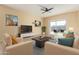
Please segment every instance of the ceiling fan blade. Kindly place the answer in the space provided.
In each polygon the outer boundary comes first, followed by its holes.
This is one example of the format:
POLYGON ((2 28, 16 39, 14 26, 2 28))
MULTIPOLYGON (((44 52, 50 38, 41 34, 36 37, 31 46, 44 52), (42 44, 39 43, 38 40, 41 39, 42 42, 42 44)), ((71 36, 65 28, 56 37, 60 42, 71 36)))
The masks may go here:
POLYGON ((54 9, 52 8, 48 9, 50 10, 54 9))

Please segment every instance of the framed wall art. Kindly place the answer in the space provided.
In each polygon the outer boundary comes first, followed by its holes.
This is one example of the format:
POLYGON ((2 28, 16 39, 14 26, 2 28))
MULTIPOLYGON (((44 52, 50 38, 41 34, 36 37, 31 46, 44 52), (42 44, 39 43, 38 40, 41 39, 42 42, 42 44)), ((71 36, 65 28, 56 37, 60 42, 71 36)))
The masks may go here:
POLYGON ((6 26, 18 26, 18 16, 12 15, 6 15, 6 26))

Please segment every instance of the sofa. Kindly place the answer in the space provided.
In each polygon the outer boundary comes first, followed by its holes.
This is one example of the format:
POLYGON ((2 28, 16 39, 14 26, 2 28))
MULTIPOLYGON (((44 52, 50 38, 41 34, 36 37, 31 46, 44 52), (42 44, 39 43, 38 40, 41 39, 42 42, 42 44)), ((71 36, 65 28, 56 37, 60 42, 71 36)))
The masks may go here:
POLYGON ((30 40, 32 41, 21 42, 17 44, 8 46, 6 47, 6 51, 7 53, 5 54, 10 55, 32 55, 33 50, 32 43, 34 41, 30 40))
POLYGON ((73 47, 73 44, 75 39, 73 38, 59 38, 58 40, 58 44, 67 46, 72 47, 73 47))
POLYGON ((66 46, 53 43, 49 42, 46 42, 45 44, 44 51, 45 55, 79 55, 79 48, 78 50, 79 46, 79 42, 77 40, 73 48, 71 47, 66 46), (75 47, 75 45, 76 45, 76 46, 75 47))

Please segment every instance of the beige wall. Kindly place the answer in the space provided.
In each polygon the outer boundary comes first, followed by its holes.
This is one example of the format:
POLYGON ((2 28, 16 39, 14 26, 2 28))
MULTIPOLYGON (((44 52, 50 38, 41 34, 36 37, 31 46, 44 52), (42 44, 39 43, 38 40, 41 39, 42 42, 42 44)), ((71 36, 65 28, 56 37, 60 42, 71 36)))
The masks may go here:
POLYGON ((41 21, 42 24, 42 21, 41 17, 38 16, 40 15, 32 14, 21 14, 22 16, 22 20, 20 22, 21 24, 28 25, 32 25, 33 29, 33 33, 37 34, 41 34, 41 27, 42 25, 39 27, 34 27, 36 26, 32 23, 36 20, 41 21))
POLYGON ((20 11, 15 10, 5 6, 0 5, 0 37, 2 40, 4 37, 3 35, 4 35, 4 33, 10 33, 10 34, 15 35, 18 33, 18 26, 5 26, 5 16, 7 14, 15 15, 19 17, 18 23, 19 22, 19 25, 23 25, 24 24, 24 25, 32 25, 33 26, 33 33, 40 34, 41 33, 41 26, 40 27, 35 27, 34 24, 31 23, 34 22, 34 20, 38 20, 42 22, 41 18, 38 15, 35 15, 35 14, 25 13, 20 11), (2 34, 3 34, 3 35, 2 34))
POLYGON ((62 14, 49 17, 43 18, 43 25, 47 27, 47 35, 49 31, 48 27, 49 29, 48 24, 48 23, 50 20, 54 20, 53 21, 65 19, 67 23, 67 29, 68 31, 69 27, 73 27, 73 28, 75 32, 79 32, 79 26, 78 28, 79 24, 79 12, 77 11, 73 12, 67 13, 62 14))

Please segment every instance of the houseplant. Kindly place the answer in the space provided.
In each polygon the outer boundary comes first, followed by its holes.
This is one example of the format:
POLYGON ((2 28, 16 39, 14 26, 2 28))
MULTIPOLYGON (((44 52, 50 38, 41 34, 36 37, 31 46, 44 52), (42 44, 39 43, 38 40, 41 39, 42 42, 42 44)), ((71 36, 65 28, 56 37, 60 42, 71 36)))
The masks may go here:
POLYGON ((45 35, 46 33, 46 26, 42 26, 42 34, 45 35))

